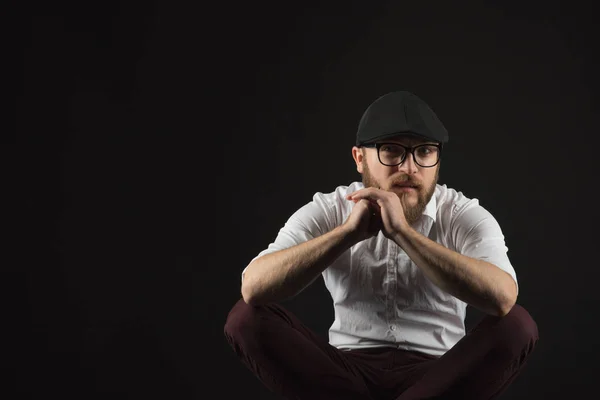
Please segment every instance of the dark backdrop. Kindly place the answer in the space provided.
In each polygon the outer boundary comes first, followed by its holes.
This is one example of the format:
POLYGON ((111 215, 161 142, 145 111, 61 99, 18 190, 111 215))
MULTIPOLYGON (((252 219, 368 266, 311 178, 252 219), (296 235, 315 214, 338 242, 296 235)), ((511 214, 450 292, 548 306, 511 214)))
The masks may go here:
MULTIPOLYGON (((17 71, 3 78, 16 86, 16 134, 8 138, 6 170, 18 185, 4 194, 26 210, 17 214, 18 222, 5 244, 19 256, 4 265, 4 388, 15 399, 58 397, 84 399, 274 399, 234 357, 222 333, 227 312, 239 297, 240 272, 250 259, 270 243, 288 216, 318 191, 325 192, 359 179, 350 152, 359 117, 373 99, 391 90, 411 90, 427 101, 447 126, 451 138, 444 155, 439 181, 477 199, 496 216, 502 227, 521 288, 519 301, 537 320, 541 338, 530 362, 503 398, 520 399, 579 398, 595 390, 596 331, 598 268, 594 228, 598 215, 592 190, 597 169, 598 62, 592 6, 581 2, 366 2, 234 2, 109 1, 21 3, 8 15, 14 27, 5 38, 17 56, 3 59, 17 71)), ((315 330, 326 335, 333 313, 326 290, 319 280, 287 305, 315 330)), ((470 325, 480 317, 474 310, 467 320, 470 325)))

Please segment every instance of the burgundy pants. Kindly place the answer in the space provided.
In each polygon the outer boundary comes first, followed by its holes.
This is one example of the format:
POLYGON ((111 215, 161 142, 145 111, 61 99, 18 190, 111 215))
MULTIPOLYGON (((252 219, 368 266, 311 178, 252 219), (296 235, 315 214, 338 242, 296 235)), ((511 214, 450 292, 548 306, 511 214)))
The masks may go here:
POLYGON ((314 333, 296 317, 280 305, 250 306, 240 299, 229 313, 224 329, 225 336, 238 357, 267 388, 287 399, 330 400, 370 399, 375 400, 458 399, 492 399, 497 397, 517 375, 533 350, 538 338, 537 325, 527 311, 518 304, 504 317, 485 316, 477 326, 441 357, 437 357, 418 352, 387 348, 342 351, 330 345, 326 339, 314 333))

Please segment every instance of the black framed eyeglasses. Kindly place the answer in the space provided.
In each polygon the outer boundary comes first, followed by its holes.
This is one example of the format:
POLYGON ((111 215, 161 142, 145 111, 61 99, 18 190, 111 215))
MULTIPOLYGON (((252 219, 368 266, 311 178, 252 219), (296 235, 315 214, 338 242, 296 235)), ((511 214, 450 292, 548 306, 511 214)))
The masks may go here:
POLYGON ((406 157, 407 153, 411 153, 416 164, 422 167, 427 168, 437 165, 440 159, 442 148, 442 144, 422 144, 410 147, 395 143, 387 142, 389 143, 382 142, 384 143, 374 143, 362 144, 361 147, 373 148, 377 148, 378 158, 380 163, 386 166, 396 166, 402 164, 406 157))

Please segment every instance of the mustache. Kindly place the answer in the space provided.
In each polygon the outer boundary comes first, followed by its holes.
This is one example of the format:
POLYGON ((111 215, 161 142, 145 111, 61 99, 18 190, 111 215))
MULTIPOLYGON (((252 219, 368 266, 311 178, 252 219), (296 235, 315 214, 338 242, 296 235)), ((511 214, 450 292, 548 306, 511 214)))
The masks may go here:
POLYGON ((393 178, 390 182, 390 186, 413 186, 417 187, 420 186, 420 183, 409 177, 405 175, 406 176, 401 176, 393 178))

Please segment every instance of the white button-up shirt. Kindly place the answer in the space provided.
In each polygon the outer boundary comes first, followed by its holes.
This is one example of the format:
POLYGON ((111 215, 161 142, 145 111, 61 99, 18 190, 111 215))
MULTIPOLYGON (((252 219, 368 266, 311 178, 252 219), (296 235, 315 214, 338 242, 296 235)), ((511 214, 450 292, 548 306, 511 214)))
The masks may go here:
MULTIPOLYGON (((445 292, 432 283, 396 243, 388 239, 381 233, 356 244, 339 256, 322 274, 326 286, 332 297, 335 318, 329 329, 330 344, 343 350, 371 347, 392 347, 441 356, 458 342, 465 334, 466 303, 445 292)), ((497 220, 475 198, 471 199, 445 185, 437 184, 435 191, 421 218, 413 227, 423 235, 458 253, 494 264, 511 275, 517 283, 515 271, 509 260, 503 234, 497 220)), ((271 244, 254 258, 288 248, 326 233, 343 223, 350 214, 354 203, 346 199, 346 195, 364 187, 360 181, 346 186, 340 186, 330 193, 316 193, 311 201, 292 214, 271 244)))

